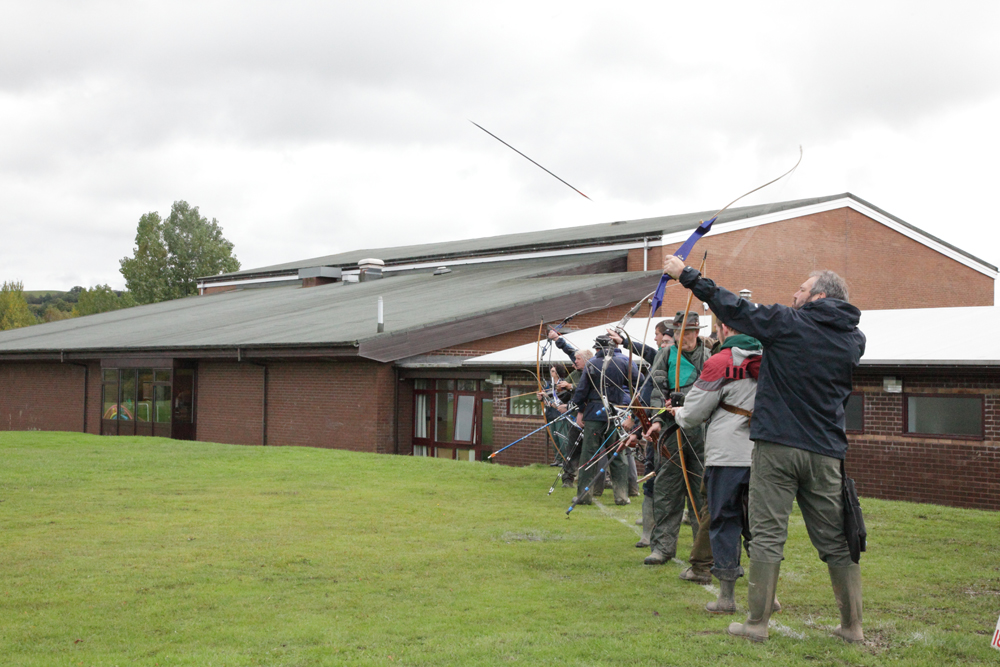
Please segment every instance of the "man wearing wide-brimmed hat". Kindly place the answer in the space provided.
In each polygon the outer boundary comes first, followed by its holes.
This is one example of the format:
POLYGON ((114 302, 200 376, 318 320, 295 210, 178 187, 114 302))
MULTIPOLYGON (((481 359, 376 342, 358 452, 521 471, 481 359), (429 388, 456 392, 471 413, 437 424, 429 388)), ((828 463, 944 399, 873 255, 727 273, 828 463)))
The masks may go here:
MULTIPOLYGON (((654 522, 650 540, 651 553, 643 562, 650 565, 663 564, 675 557, 679 532, 685 504, 690 504, 687 488, 677 453, 677 436, 665 437, 656 450, 656 474, 653 491, 653 512, 654 522)), ((698 335, 700 328, 700 318, 696 312, 689 312, 686 319, 684 312, 677 312, 671 325, 676 343, 672 347, 658 351, 650 371, 654 382, 652 407, 662 407, 668 403, 671 392, 677 391, 686 394, 700 375, 705 362, 711 355, 711 350, 698 335), (681 347, 680 364, 680 382, 675 386, 678 343, 681 347)), ((693 536, 697 536, 702 503, 699 491, 703 471, 704 425, 681 431, 688 477, 698 507, 691 508, 693 536)), ((707 561, 682 572, 682 578, 710 578, 711 557, 709 552, 707 561)), ((654 429, 651 433, 655 439, 661 427, 674 424, 670 414, 661 414, 654 419, 654 429)))

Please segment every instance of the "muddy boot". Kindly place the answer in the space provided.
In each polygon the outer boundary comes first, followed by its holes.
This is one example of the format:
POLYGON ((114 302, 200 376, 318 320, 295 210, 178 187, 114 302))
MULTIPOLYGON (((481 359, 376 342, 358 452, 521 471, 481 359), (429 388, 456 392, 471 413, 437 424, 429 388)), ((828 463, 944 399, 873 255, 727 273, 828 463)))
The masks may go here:
POLYGON ((719 614, 733 614, 736 610, 736 605, 734 595, 735 585, 735 581, 730 581, 720 580, 720 593, 717 600, 706 604, 706 610, 712 613, 719 614))
POLYGON ((832 585, 840 614, 841 622, 832 633, 850 643, 858 643, 864 641, 862 626, 862 599, 860 565, 855 564, 845 567, 828 566, 832 585))
POLYGON ((640 540, 636 545, 637 548, 642 548, 650 546, 650 539, 653 526, 653 502, 651 496, 645 496, 643 501, 641 522, 642 528, 642 535, 640 540))
POLYGON ((644 559, 644 565, 660 565, 664 564, 670 560, 666 555, 656 551, 654 551, 644 559))
POLYGON ((679 579, 702 585, 711 584, 712 576, 710 572, 697 570, 693 567, 688 567, 679 574, 679 579))
POLYGON ((728 630, 730 635, 745 637, 756 642, 765 642, 768 637, 768 623, 771 616, 780 567, 780 563, 768 563, 751 560, 748 579, 748 601, 749 613, 745 623, 731 623, 728 630))

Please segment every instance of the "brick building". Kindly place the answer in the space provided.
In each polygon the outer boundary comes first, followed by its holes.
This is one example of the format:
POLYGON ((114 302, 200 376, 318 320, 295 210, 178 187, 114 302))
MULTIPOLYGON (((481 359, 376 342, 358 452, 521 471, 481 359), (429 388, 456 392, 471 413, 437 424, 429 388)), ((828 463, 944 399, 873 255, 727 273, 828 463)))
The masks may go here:
MULTIPOLYGON (((253 445, 303 445, 379 452, 477 459, 539 424, 528 401, 506 399, 536 386, 529 369, 492 369, 464 363, 477 356, 536 341, 540 321, 557 321, 578 310, 589 309, 572 322, 578 328, 613 322, 656 286, 662 256, 677 248, 707 212, 434 244, 358 251, 203 278, 199 296, 0 333, 0 430, 39 429, 149 435, 253 445), (381 299, 385 323, 376 321, 381 299)), ((758 302, 785 302, 810 270, 832 268, 848 280, 853 302, 864 310, 992 305, 997 268, 908 224, 851 194, 732 209, 723 214, 695 251, 709 251, 706 274, 734 289, 751 288, 758 302)), ((535 437, 503 459, 509 464, 545 460, 545 441, 535 437)), ((684 290, 668 289, 662 312, 670 313, 683 307, 684 290)))

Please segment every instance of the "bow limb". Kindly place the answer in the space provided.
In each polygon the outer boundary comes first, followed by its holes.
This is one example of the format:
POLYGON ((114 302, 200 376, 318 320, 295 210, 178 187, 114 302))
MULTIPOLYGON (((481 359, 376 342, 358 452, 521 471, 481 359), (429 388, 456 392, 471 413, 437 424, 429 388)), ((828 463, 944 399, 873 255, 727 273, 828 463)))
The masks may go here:
MULTIPOLYGON (((535 375, 538 387, 538 392, 544 397, 545 393, 540 376, 541 346, 541 338, 545 324, 543 319, 540 323, 538 338, 536 345, 536 373, 535 375)), ((546 424, 545 430, 551 442, 556 453, 566 463, 566 458, 561 452, 548 424, 546 424)), ((542 399, 543 411, 543 420, 544 414, 545 401, 542 399)))
MULTIPOLYGON (((680 340, 675 343, 677 346, 677 355, 674 382, 674 391, 679 392, 680 388, 679 381, 682 356, 683 340, 686 325, 693 297, 693 292, 689 292, 689 297, 686 304, 680 332, 680 340)), ((693 512, 697 513, 697 508, 691 486, 683 451, 683 441, 681 429, 678 429, 676 433, 677 437, 678 453, 679 461, 686 488, 693 512)), ((707 251, 705 251, 700 269, 703 270, 707 259, 707 251)))
POLYGON ((712 219, 716 219, 719 215, 741 199, 776 182, 789 175, 797 169, 800 164, 803 157, 803 150, 800 145, 800 153, 799 158, 793 167, 781 175, 741 195, 716 212, 712 219))
MULTIPOLYGON (((611 305, 613 298, 606 305, 590 308, 585 308, 575 312, 562 320, 562 321, 555 325, 550 327, 554 331, 558 332, 567 324, 578 315, 591 312, 605 308, 611 305)), ((547 350, 551 356, 551 340, 546 340, 545 344, 542 348, 541 352, 541 356, 545 355, 547 350)))
MULTIPOLYGON (((710 231, 712 225, 722 213, 734 204, 745 197, 766 187, 786 177, 796 170, 801 162, 803 154, 801 145, 799 158, 793 167, 779 176, 742 194, 715 213, 708 221, 702 221, 687 239, 673 255, 685 261, 699 239, 710 231)), ((651 304, 651 318, 662 302, 663 293, 670 276, 664 273, 661 277, 651 304)))

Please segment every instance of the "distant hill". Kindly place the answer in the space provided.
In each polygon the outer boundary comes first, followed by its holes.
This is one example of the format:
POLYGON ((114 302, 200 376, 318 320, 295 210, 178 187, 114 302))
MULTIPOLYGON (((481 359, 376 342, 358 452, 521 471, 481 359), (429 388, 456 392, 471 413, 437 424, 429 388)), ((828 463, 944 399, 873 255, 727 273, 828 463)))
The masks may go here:
POLYGON ((47 290, 25 290, 23 293, 30 309, 37 319, 43 321, 51 321, 65 318, 70 316, 77 301, 82 287, 75 287, 69 291, 47 290))
POLYGON ((70 292, 55 290, 25 290, 23 293, 25 297, 35 297, 40 298, 48 296, 51 297, 60 296, 68 294, 70 292))

